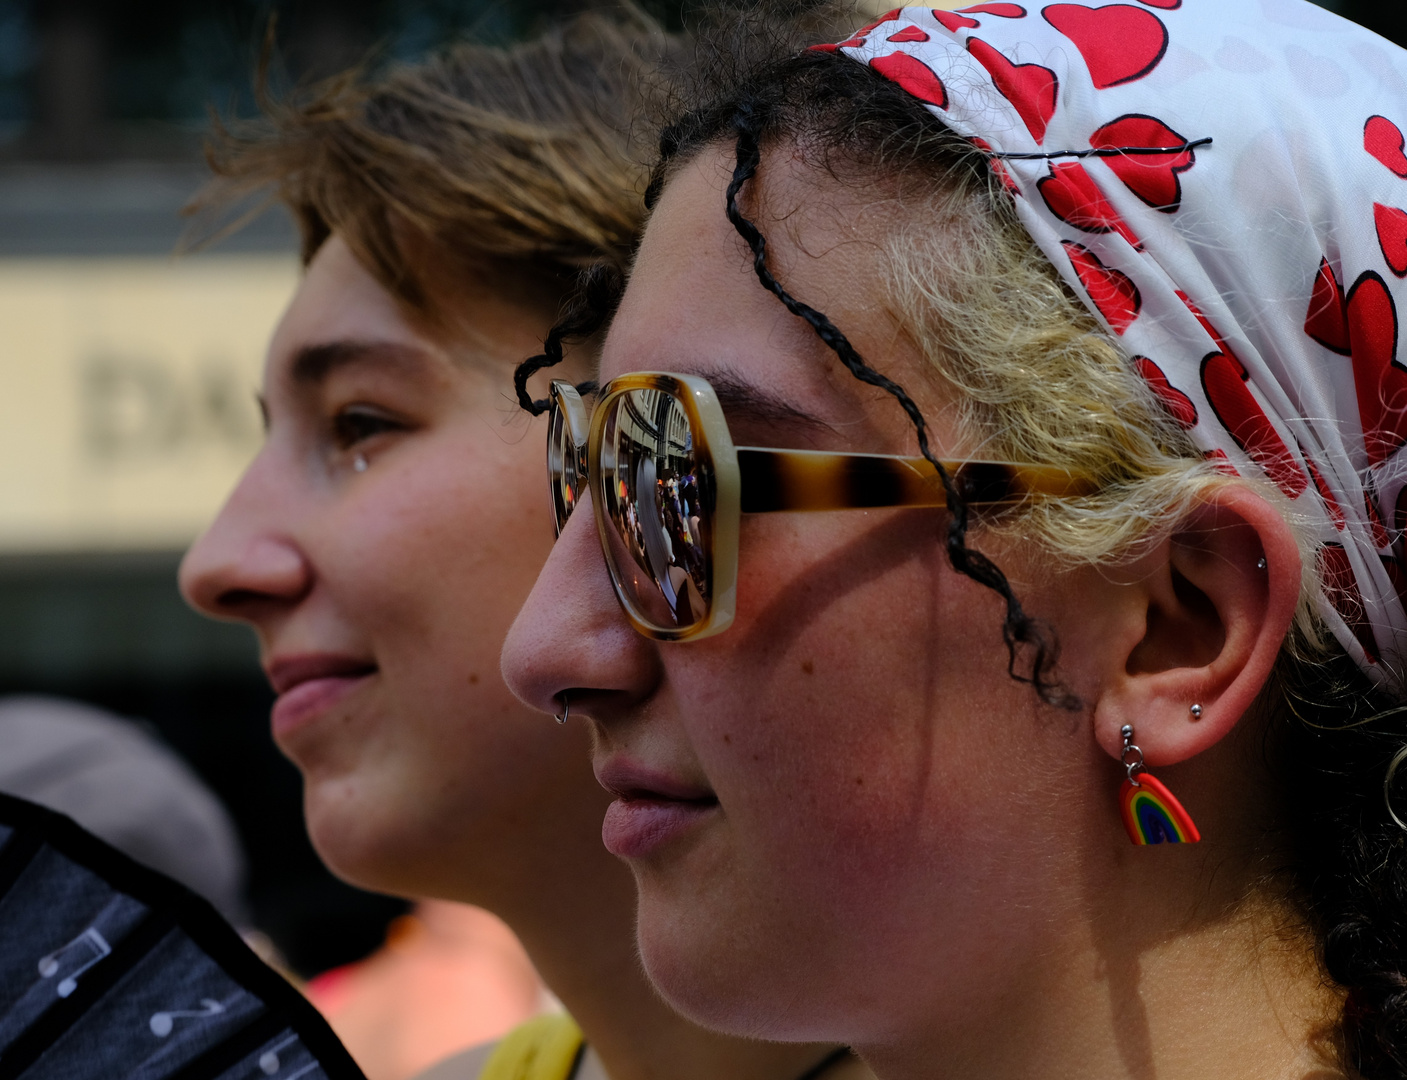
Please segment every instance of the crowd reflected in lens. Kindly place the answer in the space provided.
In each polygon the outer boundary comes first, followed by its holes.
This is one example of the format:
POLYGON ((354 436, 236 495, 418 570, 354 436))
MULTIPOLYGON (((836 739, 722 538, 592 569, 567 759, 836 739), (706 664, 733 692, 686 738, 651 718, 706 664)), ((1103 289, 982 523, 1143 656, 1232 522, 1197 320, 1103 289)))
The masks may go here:
POLYGON ((683 405, 669 392, 652 389, 625 391, 607 403, 601 463, 604 510, 613 528, 606 530, 613 569, 637 610, 638 615, 662 628, 687 629, 707 615, 711 589, 707 537, 713 500, 710 479, 701 473, 694 447, 695 436, 683 405))

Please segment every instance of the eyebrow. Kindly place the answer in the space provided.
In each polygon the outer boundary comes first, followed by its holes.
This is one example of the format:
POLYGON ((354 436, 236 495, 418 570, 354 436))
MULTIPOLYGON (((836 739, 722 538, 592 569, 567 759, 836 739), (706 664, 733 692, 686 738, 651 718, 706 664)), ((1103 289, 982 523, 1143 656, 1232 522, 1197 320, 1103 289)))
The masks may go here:
POLYGON ((742 419, 762 425, 784 424, 792 427, 833 434, 836 429, 830 424, 786 399, 750 382, 731 372, 725 370, 709 372, 708 379, 725 414, 731 419, 742 419))
POLYGON ((291 381, 297 385, 314 386, 323 382, 336 370, 359 363, 372 362, 407 368, 423 365, 428 359, 426 352, 417 346, 395 342, 351 339, 301 347, 295 354, 290 367, 291 381))

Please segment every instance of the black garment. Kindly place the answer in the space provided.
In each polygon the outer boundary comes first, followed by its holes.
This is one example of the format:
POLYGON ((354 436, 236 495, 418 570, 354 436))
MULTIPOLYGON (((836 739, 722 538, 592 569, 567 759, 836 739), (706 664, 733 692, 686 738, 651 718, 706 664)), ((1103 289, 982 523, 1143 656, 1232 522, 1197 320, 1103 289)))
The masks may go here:
POLYGON ((365 1079, 316 1010, 279 975, 263 963, 206 901, 172 880, 129 859, 65 817, 19 799, 0 795, 0 1080, 349 1080, 365 1079))

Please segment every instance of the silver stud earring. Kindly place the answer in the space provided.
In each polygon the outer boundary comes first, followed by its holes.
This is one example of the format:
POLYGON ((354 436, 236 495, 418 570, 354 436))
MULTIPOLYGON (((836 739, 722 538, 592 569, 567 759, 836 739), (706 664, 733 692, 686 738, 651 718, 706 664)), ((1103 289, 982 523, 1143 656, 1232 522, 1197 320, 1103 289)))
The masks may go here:
POLYGON ((365 472, 368 467, 368 462, 364 455, 358 454, 355 458, 353 464, 354 471, 360 472, 365 472))
POLYGON ((1262 557, 1258 559, 1256 566, 1258 570, 1262 570, 1263 571, 1267 569, 1267 561, 1265 557, 1262 557))
POLYGON ((1191 717, 1195 721, 1200 720, 1203 714, 1203 707, 1199 704, 1193 704, 1190 708, 1191 717))

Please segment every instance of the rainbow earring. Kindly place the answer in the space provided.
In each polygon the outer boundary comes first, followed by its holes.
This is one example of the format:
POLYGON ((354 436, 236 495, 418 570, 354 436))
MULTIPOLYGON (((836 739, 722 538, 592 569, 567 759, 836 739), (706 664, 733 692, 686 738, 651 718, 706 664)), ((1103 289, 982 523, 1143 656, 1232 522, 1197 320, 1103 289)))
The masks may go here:
POLYGON ((1131 841, 1139 846, 1165 843, 1193 843, 1201 840, 1199 831, 1182 805, 1163 784, 1147 772, 1140 748, 1133 743, 1133 727, 1125 724, 1121 730, 1123 745, 1121 760, 1128 774, 1120 789, 1120 808, 1122 818, 1131 841))

